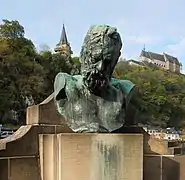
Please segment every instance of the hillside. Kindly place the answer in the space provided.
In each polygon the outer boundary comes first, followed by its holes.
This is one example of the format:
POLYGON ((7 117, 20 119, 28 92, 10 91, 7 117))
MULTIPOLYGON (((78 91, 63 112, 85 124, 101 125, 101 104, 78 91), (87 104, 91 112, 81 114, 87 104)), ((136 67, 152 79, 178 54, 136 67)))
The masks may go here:
POLYGON ((127 79, 132 81, 138 86, 140 93, 139 101, 140 103, 138 107, 139 111, 138 118, 139 122, 146 124, 149 124, 162 127, 172 126, 177 127, 183 127, 185 124, 185 76, 150 67, 141 67, 130 65, 125 61, 120 61, 117 66, 114 75, 119 78, 123 79, 127 79))

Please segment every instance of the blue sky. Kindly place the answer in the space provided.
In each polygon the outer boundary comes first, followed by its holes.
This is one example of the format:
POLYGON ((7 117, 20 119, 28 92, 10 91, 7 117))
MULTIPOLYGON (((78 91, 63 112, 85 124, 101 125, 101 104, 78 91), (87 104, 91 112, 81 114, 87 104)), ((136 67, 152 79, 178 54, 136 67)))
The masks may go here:
POLYGON ((112 1, 102 0, 87 0, 89 1, 81 0, 43 0, 1 0, 0 11, 0 18, 2 19, 17 20, 24 26, 27 37, 34 41, 36 48, 43 44, 47 44, 52 50, 59 40, 63 22, 65 23, 68 39, 72 47, 72 49, 75 55, 79 55, 80 50, 84 36, 90 26, 94 24, 108 24, 117 27, 122 37, 123 42, 122 55, 124 57, 137 59, 145 43, 146 49, 147 50, 160 53, 165 52, 177 57, 185 65, 185 19, 184 21, 185 13, 185 0, 135 0, 116 0, 112 1))

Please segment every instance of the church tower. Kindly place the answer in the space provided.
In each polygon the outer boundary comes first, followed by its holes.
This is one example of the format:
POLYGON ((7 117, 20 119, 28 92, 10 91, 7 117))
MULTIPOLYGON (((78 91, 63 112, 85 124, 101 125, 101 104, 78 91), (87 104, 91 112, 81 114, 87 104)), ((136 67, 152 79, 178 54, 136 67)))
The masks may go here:
POLYGON ((55 49, 54 50, 55 52, 60 54, 65 57, 70 57, 73 53, 70 46, 70 43, 68 42, 65 28, 64 23, 63 26, 62 31, 59 43, 57 44, 55 49))

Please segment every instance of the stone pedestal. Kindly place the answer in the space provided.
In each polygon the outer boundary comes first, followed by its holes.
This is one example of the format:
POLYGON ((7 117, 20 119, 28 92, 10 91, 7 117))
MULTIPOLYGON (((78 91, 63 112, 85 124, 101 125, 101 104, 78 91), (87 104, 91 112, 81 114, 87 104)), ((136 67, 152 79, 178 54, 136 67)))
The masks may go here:
POLYGON ((40 145, 40 154, 41 172, 41 176, 42 180, 109 180, 143 180, 143 135, 139 134, 86 134, 68 133, 63 134, 49 135, 40 135, 39 141, 40 145))

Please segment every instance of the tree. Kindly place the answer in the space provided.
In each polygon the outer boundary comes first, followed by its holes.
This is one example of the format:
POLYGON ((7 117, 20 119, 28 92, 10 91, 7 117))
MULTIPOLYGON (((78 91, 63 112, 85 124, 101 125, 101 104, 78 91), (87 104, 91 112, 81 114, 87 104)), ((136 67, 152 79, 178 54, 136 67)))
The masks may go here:
POLYGON ((0 102, 0 120, 7 120, 7 112, 14 110, 18 113, 20 122, 21 121, 25 120, 25 111, 28 104, 27 100, 31 98, 36 104, 40 99, 39 94, 42 89, 43 83, 43 79, 44 75, 42 66, 35 61, 35 57, 37 56, 36 50, 31 40, 24 37, 24 28, 20 25, 18 21, 3 20, 4 24, 0 25, 0 47, 4 47, 0 51, 0 72, 1 70, 0 77, 1 84, 0 95, 1 95, 0 102))
POLYGON ((79 71, 80 73, 81 64, 78 57, 72 57, 72 61, 74 64, 78 75, 79 71))
POLYGON ((79 72, 79 67, 80 65, 78 57, 67 59, 59 54, 54 54, 50 51, 42 51, 37 55, 36 60, 43 68, 45 76, 44 79, 44 88, 42 96, 44 100, 46 98, 53 92, 53 88, 54 80, 55 76, 60 72, 65 72, 69 74, 78 74, 79 72))
MULTIPOLYGON (((13 110, 17 112, 21 123, 25 121, 25 111, 28 105, 40 103, 42 101, 53 92, 53 85, 55 76, 59 72, 65 72, 69 74, 78 74, 80 70, 80 63, 78 57, 64 57, 59 54, 53 54, 50 49, 44 46, 40 52, 38 53, 32 41, 24 37, 24 27, 17 21, 4 20, 0 26, 0 121, 7 121, 8 119, 7 112, 13 110)), ((163 127, 171 126, 178 127, 185 127, 185 76, 165 71, 158 69, 152 65, 147 63, 145 67, 130 65, 124 59, 120 60, 115 69, 114 76, 121 79, 127 79, 133 81, 138 87, 140 91, 137 100, 137 108, 139 112, 137 117, 140 123, 163 127)))
POLYGON ((143 123, 163 127, 171 126, 176 127, 181 127, 185 125, 185 95, 185 75, 180 75, 162 70, 151 67, 152 66, 141 67, 130 65, 126 62, 121 61, 118 64, 114 73, 114 75, 122 79, 128 79, 134 82, 139 88, 141 96, 139 98, 140 102, 138 108, 139 109, 138 120, 143 123))
POLYGON ((1 20, 3 21, 3 24, 0 25, 0 37, 3 38, 8 38, 12 39, 17 38, 23 38, 24 36, 24 27, 20 25, 18 21, 10 21, 6 19, 1 20))

